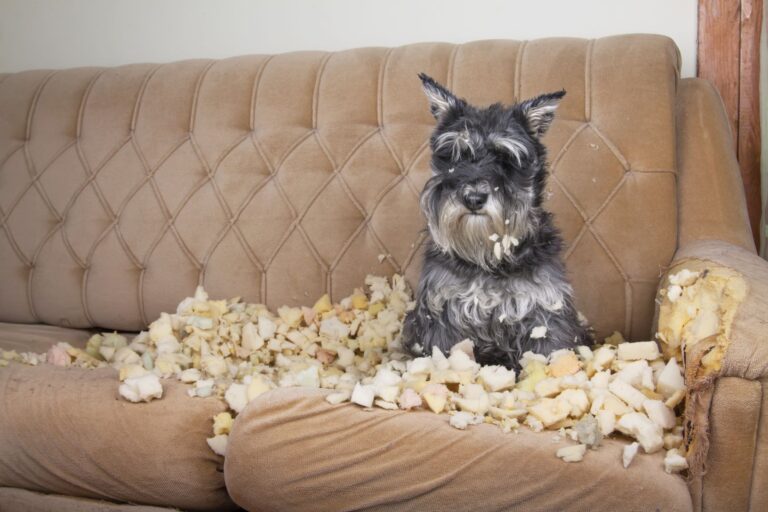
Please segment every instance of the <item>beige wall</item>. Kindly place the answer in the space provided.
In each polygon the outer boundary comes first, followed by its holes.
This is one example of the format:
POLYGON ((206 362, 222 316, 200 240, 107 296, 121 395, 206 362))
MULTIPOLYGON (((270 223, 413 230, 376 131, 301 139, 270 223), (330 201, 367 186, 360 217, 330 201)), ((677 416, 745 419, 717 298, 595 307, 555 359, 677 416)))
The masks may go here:
POLYGON ((619 33, 650 32, 668 35, 676 41, 683 55, 683 75, 688 76, 695 74, 696 0, 219 0, 0 0, 0 71, 96 65, 114 65, 143 61, 159 62, 198 57, 221 57, 249 53, 270 53, 304 49, 334 50, 360 46, 388 46, 420 41, 439 41, 461 42, 474 39, 503 38, 525 39, 555 35, 562 36, 593 37, 619 33))

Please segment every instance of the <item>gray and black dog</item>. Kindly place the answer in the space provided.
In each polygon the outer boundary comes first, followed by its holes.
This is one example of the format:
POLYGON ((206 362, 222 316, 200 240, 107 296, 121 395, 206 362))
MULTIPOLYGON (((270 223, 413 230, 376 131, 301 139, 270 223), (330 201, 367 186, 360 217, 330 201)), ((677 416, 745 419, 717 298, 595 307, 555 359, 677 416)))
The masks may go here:
POLYGON ((517 368, 520 356, 526 351, 548 354, 557 349, 593 344, 589 329, 580 323, 560 254, 563 242, 550 213, 542 209, 542 197, 548 173, 545 148, 540 139, 553 121, 555 109, 566 91, 550 93, 507 107, 497 103, 484 109, 472 106, 424 74, 419 74, 437 124, 431 139, 433 176, 427 182, 421 196, 421 208, 428 223, 428 237, 415 306, 407 315, 402 334, 403 346, 414 355, 430 354, 435 345, 444 352, 466 337, 473 341, 477 362, 517 368))

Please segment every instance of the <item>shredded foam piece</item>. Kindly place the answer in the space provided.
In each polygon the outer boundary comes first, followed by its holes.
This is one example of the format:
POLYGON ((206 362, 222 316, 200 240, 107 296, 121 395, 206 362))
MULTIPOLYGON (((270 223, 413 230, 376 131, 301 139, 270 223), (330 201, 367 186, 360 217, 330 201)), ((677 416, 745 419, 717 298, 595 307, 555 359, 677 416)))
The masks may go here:
MULTIPOLYGON (((469 430, 481 422, 496 425, 505 432, 516 432, 522 425, 535 431, 551 430, 580 444, 559 449, 557 456, 566 461, 581 461, 588 446, 597 450, 604 436, 626 435, 649 453, 663 449, 680 450, 683 446, 681 403, 685 394, 685 383, 677 359, 659 351, 655 341, 627 343, 619 333, 612 334, 603 345, 556 351, 549 356, 527 352, 522 356, 520 374, 500 366, 482 366, 475 361, 472 340, 462 341, 445 354, 435 347, 430 355, 411 359, 401 348, 399 337, 406 312, 414 305, 403 278, 397 275, 390 279, 368 275, 364 288, 334 304, 327 294, 319 298, 312 307, 280 307, 275 314, 264 305, 244 303, 240 299, 212 300, 202 287, 180 303, 175 313, 164 313, 131 341, 116 333, 94 334, 83 351, 60 342, 46 354, 2 352, 0 361, 94 368, 116 367, 129 400, 148 400, 161 397, 160 379, 175 378, 189 385, 187 392, 190 397, 217 397, 226 403, 229 410, 213 418, 212 435, 206 442, 215 453, 224 455, 232 424, 253 399, 278 387, 322 388, 330 391, 325 400, 336 407, 349 402, 367 409, 422 411, 448 415, 448 423, 459 430, 469 430)), ((546 326, 535 326, 530 337, 546 337, 546 326)), ((681 467, 678 459, 670 459, 673 468, 681 467)), ((678 303, 687 295, 684 288, 678 303)))
POLYGON ((676 449, 671 449, 667 451, 664 461, 664 468, 667 473, 678 473, 688 468, 687 459, 676 449))
POLYGON ((655 360, 660 357, 658 347, 655 341, 644 341, 646 342, 622 343, 618 344, 617 356, 619 360, 627 361, 644 360, 655 360))
POLYGON ((220 434, 206 439, 207 443, 213 452, 221 456, 225 456, 228 442, 228 434, 220 434))
POLYGON ((623 468, 627 469, 631 463, 634 459, 638 452, 639 444, 637 441, 623 447, 622 460, 623 468))
POLYGON ((556 455, 557 457, 562 459, 565 462, 578 462, 582 461, 586 453, 587 446, 584 444, 578 444, 564 447, 557 450, 556 455))
POLYGON ((135 402, 148 402, 154 399, 162 397, 163 389, 158 376, 154 374, 148 373, 146 375, 126 378, 124 382, 119 387, 119 394, 128 401, 135 402))
POLYGON ((449 424, 453 427, 462 430, 466 429, 470 425, 480 424, 483 423, 483 417, 479 415, 472 414, 468 412, 461 411, 455 413, 450 417, 449 424))

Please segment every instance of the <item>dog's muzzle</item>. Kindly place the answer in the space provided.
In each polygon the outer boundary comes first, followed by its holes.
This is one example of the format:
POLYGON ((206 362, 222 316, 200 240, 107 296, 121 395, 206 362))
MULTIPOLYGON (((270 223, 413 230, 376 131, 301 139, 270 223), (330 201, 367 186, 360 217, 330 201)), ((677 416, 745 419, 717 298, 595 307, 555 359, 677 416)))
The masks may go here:
POLYGON ((469 193, 462 195, 462 202, 465 207, 470 211, 475 212, 483 208, 487 201, 489 193, 474 191, 469 193))

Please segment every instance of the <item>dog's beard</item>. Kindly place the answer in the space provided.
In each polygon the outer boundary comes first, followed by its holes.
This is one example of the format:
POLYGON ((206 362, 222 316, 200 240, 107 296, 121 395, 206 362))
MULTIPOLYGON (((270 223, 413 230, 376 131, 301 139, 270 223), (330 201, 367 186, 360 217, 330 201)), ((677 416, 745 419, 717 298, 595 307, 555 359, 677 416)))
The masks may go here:
POLYGON ((505 234, 510 232, 511 223, 506 225, 503 205, 496 198, 491 197, 483 208, 477 212, 471 212, 466 208, 455 198, 451 197, 445 201, 435 218, 435 222, 430 222, 430 230, 434 241, 443 251, 451 253, 464 260, 475 264, 485 269, 490 269, 499 261, 494 254, 492 236, 496 235, 500 238, 505 234))

